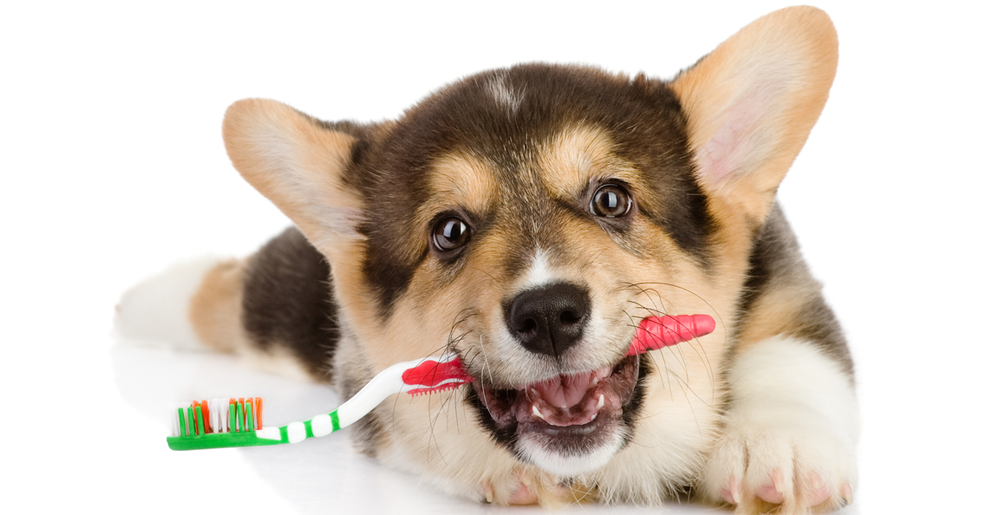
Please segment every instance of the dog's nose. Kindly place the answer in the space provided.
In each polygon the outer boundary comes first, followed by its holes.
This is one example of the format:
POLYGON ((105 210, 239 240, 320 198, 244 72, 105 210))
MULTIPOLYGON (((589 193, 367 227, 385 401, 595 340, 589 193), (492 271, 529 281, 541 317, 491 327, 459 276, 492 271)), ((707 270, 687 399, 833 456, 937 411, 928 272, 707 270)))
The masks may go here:
POLYGON ((506 320, 510 333, 527 349, 533 352, 557 357, 578 342, 582 336, 590 314, 590 300, 587 291, 570 283, 559 282, 528 290, 517 295, 506 307, 506 320))

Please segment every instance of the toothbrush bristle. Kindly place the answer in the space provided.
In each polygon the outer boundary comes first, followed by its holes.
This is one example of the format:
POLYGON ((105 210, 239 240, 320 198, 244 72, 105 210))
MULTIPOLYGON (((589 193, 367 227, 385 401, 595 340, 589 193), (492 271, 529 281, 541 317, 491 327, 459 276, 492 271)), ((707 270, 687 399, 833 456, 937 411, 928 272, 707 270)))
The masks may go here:
POLYGON ((407 392, 413 397, 442 392, 454 389, 465 383, 454 382, 452 383, 447 383, 440 386, 429 388, 423 388, 411 390, 407 392))
POLYGON ((249 397, 247 398, 215 398, 192 402, 177 409, 177 414, 173 417, 172 432, 173 436, 197 436, 218 433, 245 432, 262 428, 263 399, 259 397, 249 397))
POLYGON ((200 404, 201 405, 203 421, 204 434, 208 434, 212 432, 211 419, 212 418, 209 409, 208 403, 206 400, 202 400, 200 404))

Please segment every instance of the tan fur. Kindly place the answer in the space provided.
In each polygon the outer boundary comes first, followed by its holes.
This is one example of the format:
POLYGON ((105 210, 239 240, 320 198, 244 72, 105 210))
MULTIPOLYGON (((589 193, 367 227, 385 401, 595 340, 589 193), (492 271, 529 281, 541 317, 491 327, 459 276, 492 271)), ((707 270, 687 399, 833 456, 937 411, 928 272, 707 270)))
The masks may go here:
POLYGON ((239 346, 246 345, 246 338, 242 331, 242 325, 240 321, 242 294, 243 262, 236 259, 230 259, 219 263, 205 274, 201 284, 191 300, 188 313, 193 328, 200 341, 214 350, 222 352, 235 352, 239 346))
POLYGON ((641 174, 637 173, 631 164, 614 156, 614 144, 606 133, 598 128, 575 124, 566 127, 540 152, 539 167, 544 172, 545 184, 553 196, 567 198, 576 198, 581 190, 587 186, 592 179, 613 176, 629 180, 637 179, 641 174))
POLYGON ((760 18, 738 32, 692 68, 679 76, 673 84, 689 118, 690 143, 710 189, 718 190, 728 201, 742 205, 744 210, 759 223, 767 214, 776 188, 803 146, 827 99, 837 66, 837 36, 829 17, 819 9, 804 6, 784 9, 760 18), (729 138, 728 130, 734 126, 750 126, 754 140, 742 142, 739 156, 716 155, 713 140, 729 138), (774 99, 777 103, 760 102, 762 94, 774 99))
POLYGON ((421 228, 443 209, 458 205, 463 206, 471 212, 483 212, 487 210, 497 188, 488 164, 474 156, 463 152, 457 152, 445 156, 436 160, 429 175, 431 192, 427 200, 418 210, 417 224, 422 223, 421 228))
POLYGON ((319 249, 329 251, 337 242, 334 236, 350 232, 351 223, 356 217, 361 206, 359 197, 338 179, 346 165, 355 139, 346 134, 324 129, 314 120, 281 103, 263 99, 247 99, 234 103, 227 111, 223 126, 223 134, 230 159, 246 180, 277 205, 319 249))
POLYGON ((785 285, 768 291, 761 296, 755 307, 747 317, 748 323, 744 324, 742 333, 740 349, 748 348, 755 343, 771 337, 792 332, 797 328, 797 320, 794 315, 798 312, 805 301, 814 298, 819 295, 818 287, 814 284, 795 283, 785 285))

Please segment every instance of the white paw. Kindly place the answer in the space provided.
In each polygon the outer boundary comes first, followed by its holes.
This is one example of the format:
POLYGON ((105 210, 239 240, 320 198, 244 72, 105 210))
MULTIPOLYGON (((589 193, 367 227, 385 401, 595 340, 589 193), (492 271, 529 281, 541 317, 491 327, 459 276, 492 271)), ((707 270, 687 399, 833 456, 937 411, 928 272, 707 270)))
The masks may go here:
POLYGON ((532 505, 536 504, 549 508, 559 508, 574 502, 578 503, 583 499, 569 487, 561 483, 557 477, 531 468, 517 469, 512 472, 495 474, 492 478, 483 480, 480 485, 483 497, 487 503, 496 504, 501 506, 524 505, 532 505))
POLYGON ((715 502, 725 502, 735 506, 737 513, 768 513, 801 514, 831 511, 851 502, 857 483, 855 452, 860 426, 857 403, 850 380, 837 363, 828 358, 806 341, 777 337, 762 341, 738 355, 730 372, 730 403, 720 440, 710 455, 700 484, 702 495, 715 502))
POLYGON ((720 441, 708 462, 703 483, 704 493, 713 502, 724 502, 736 506, 737 513, 764 513, 771 512, 793 514, 820 513, 834 510, 851 503, 857 475, 852 449, 833 434, 820 427, 807 427, 802 423, 791 427, 774 425, 764 426, 744 426, 732 429, 720 441))

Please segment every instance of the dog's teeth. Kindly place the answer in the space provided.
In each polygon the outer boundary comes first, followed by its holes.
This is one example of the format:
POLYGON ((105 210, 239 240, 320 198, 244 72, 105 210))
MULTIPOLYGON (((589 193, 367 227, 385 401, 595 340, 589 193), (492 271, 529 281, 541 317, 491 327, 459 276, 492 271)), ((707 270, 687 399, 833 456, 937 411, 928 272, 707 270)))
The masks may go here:
POLYGON ((598 413, 594 413, 594 415, 593 413, 590 420, 592 421, 596 418, 597 414, 598 413))
POLYGON ((599 380, 596 376, 594 376, 591 381, 591 386, 595 386, 598 384, 599 380))
POLYGON ((603 407, 605 399, 603 394, 601 394, 598 401, 596 408, 598 410, 599 410, 603 407))
POLYGON ((534 416, 535 416, 539 418, 544 419, 544 418, 537 406, 537 405, 532 404, 532 409, 534 416))

